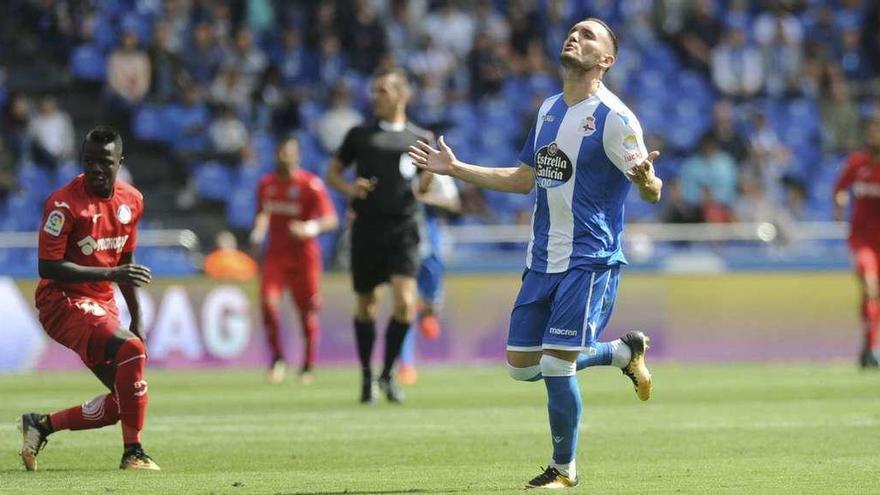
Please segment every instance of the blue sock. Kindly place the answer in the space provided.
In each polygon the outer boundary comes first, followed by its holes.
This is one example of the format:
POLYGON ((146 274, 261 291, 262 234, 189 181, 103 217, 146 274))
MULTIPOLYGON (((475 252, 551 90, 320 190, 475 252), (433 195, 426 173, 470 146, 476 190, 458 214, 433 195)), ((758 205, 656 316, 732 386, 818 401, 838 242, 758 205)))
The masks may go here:
POLYGON ((548 395, 548 411, 553 447, 553 459, 555 463, 564 464, 569 463, 574 459, 578 436, 578 428, 581 417, 582 409, 581 396, 576 377, 572 376, 560 376, 544 377, 544 381, 548 395))
POLYGON ((412 324, 404 340, 399 359, 400 366, 411 366, 415 364, 415 345, 417 329, 415 328, 416 324, 412 324))
POLYGON ((587 349, 587 352, 581 353, 578 357, 576 364, 576 369, 581 370, 588 367, 597 366, 606 366, 611 364, 612 360, 612 344, 610 343, 596 342, 587 349))

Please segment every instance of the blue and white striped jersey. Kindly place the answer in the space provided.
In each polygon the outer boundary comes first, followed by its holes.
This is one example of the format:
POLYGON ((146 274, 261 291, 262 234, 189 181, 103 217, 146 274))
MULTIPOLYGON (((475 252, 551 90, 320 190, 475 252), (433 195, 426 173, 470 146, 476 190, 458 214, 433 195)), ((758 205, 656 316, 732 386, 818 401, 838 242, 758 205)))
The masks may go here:
POLYGON ((647 155, 640 124, 628 108, 601 83, 598 91, 588 98, 570 107, 564 101, 561 93, 546 99, 540 107, 536 121, 520 154, 520 161, 535 168, 537 192, 526 264, 530 270, 547 273, 559 273, 579 266, 594 267, 611 266, 626 262, 622 249, 624 201, 632 185, 623 172, 640 163, 647 155))

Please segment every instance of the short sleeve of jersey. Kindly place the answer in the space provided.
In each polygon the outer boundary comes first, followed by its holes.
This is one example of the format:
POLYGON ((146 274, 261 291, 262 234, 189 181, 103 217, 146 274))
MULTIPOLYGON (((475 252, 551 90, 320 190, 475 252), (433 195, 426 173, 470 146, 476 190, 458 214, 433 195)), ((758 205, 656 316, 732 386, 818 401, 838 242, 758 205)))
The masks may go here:
POLYGON ((352 164, 355 159, 357 146, 358 127, 354 127, 348 131, 342 143, 337 152, 336 157, 341 161, 343 168, 346 168, 352 164))
POLYGON ((124 253, 130 253, 134 252, 137 246, 138 228, 138 224, 143 214, 144 208, 143 196, 139 193, 136 193, 135 202, 135 211, 133 212, 132 227, 130 234, 122 251, 124 253))
POLYGON ((846 189, 850 187, 855 179, 856 171, 860 162, 858 154, 854 154, 849 157, 842 170, 835 184, 834 191, 836 193, 846 189))
POLYGON ((313 197, 313 205, 312 210, 313 214, 312 218, 317 218, 322 217, 331 213, 334 211, 334 207, 332 203, 322 180, 317 177, 312 177, 309 182, 309 189, 313 197))
POLYGON ((533 124, 519 155, 519 161, 528 165, 534 168, 535 144, 535 125, 533 124))
POLYGON ((68 237, 73 228, 74 219, 69 204, 64 201, 59 200, 54 196, 50 196, 44 205, 42 221, 42 227, 39 234, 38 247, 38 255, 40 259, 51 260, 60 260, 64 258, 66 252, 68 237))
POLYGON ((641 162, 648 154, 644 143, 642 129, 639 123, 633 114, 627 110, 610 110, 606 117, 603 136, 603 144, 606 155, 621 172, 625 172, 641 162))

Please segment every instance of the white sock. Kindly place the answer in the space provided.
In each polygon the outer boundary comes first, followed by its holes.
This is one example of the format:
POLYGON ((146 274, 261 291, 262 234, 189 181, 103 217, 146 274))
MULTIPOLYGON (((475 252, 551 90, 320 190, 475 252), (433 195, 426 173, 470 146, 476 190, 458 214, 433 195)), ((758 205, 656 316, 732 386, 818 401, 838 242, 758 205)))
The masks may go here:
POLYGON ((632 353, 628 345, 627 345, 620 339, 608 343, 611 349, 612 358, 611 361, 611 365, 621 368, 626 367, 630 362, 632 358, 632 353))
POLYGON ((553 462, 550 463, 551 467, 556 468, 559 472, 567 477, 572 480, 576 479, 577 474, 576 471, 576 463, 574 459, 569 463, 565 464, 561 464, 553 462))

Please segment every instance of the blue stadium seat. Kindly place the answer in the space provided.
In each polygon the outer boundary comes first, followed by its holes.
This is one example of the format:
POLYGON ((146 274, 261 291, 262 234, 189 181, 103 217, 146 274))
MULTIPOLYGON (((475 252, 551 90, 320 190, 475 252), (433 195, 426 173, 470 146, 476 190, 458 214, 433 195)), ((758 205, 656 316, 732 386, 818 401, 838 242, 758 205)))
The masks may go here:
POLYGON ((225 201, 230 195, 233 189, 233 177, 234 173, 230 167, 216 162, 207 162, 195 166, 193 173, 197 195, 202 198, 221 201, 225 201))
POLYGON ((22 190, 29 196, 42 201, 51 193, 55 185, 54 178, 46 168, 33 164, 26 164, 21 166, 17 172, 18 183, 22 190))
POLYGON ((268 132, 259 131, 252 134, 250 139, 250 143, 257 156, 258 163, 274 162, 276 139, 268 132))
POLYGON ((91 43, 85 43, 77 46, 71 54, 69 62, 71 75, 76 79, 94 82, 101 82, 105 80, 106 76, 106 62, 104 54, 102 50, 97 44, 91 43))
POLYGON ((231 227, 242 229, 250 229, 253 224, 254 217, 256 214, 256 203, 255 190, 236 189, 229 198, 226 208, 227 218, 231 227))
POLYGON ((164 143, 169 141, 171 136, 169 129, 165 121, 163 108, 157 105, 143 104, 134 112, 132 128, 135 137, 139 140, 147 142, 159 142, 164 143))
POLYGON ((180 105, 168 105, 162 113, 165 127, 168 136, 173 137, 171 144, 177 152, 200 152, 208 149, 209 143, 206 132, 191 132, 187 130, 195 128, 207 129, 210 123, 210 114, 205 104, 192 107, 187 107, 180 105))
POLYGON ((54 183, 54 188, 57 189, 67 184, 77 176, 83 172, 79 163, 71 161, 59 165, 55 172, 54 183))
POLYGON ((43 201, 25 193, 20 192, 12 195, 7 199, 7 211, 8 217, 11 222, 8 226, 11 230, 20 231, 37 230, 40 226, 42 214, 42 205, 43 201))

